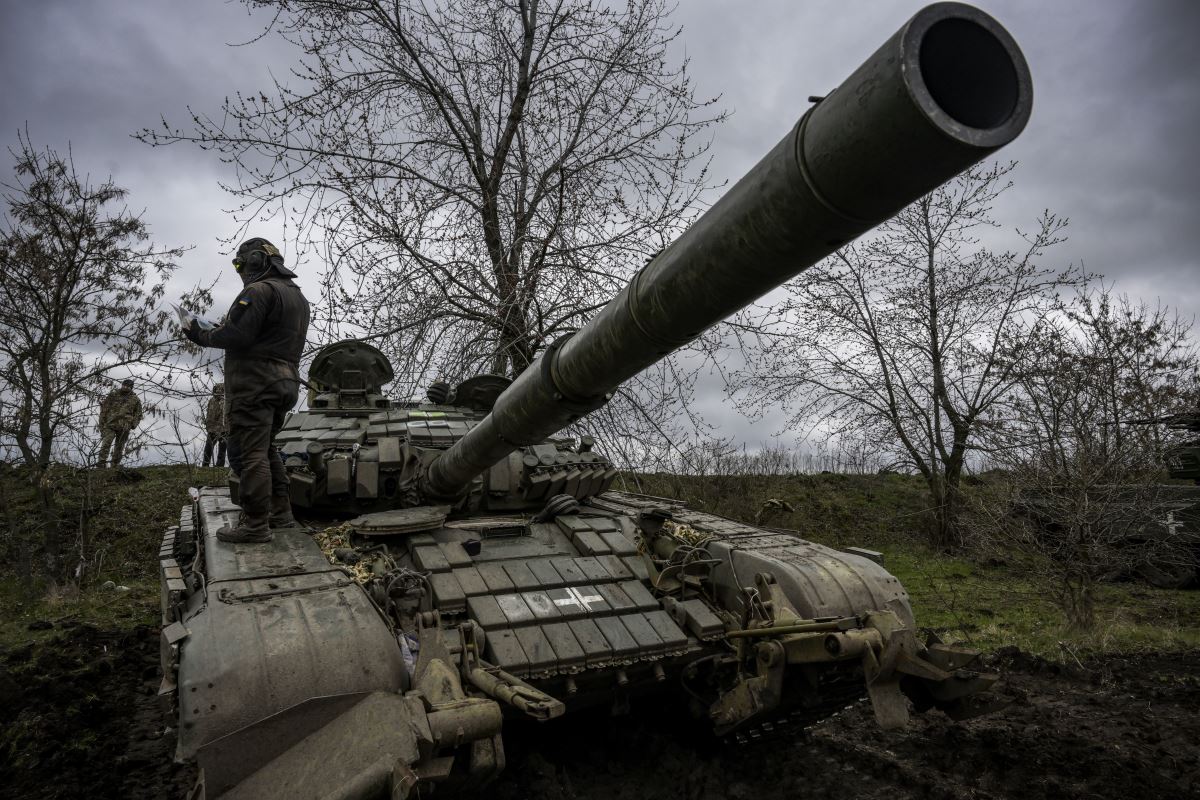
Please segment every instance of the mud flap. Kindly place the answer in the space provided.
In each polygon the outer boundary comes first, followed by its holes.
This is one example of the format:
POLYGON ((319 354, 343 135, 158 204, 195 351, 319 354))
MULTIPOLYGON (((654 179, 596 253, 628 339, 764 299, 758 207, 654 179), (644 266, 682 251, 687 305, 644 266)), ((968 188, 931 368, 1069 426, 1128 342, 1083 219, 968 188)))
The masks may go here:
POLYGON ((884 730, 893 730, 902 728, 908 724, 910 718, 907 699, 900 689, 900 682, 894 673, 886 676, 881 673, 879 664, 872 651, 867 650, 864 659, 864 670, 869 696, 877 723, 884 730))

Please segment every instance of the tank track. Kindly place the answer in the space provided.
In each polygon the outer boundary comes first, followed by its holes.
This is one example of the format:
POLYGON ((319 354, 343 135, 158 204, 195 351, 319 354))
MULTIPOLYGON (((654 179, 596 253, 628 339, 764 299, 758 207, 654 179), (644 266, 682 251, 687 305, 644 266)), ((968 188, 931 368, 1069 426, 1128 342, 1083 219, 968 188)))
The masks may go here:
POLYGON ((747 728, 737 730, 723 738, 723 743, 741 746, 752 746, 776 741, 782 738, 802 735, 807 729, 855 704, 865 698, 866 692, 861 680, 848 680, 843 678, 821 683, 821 701, 811 706, 789 709, 747 728))

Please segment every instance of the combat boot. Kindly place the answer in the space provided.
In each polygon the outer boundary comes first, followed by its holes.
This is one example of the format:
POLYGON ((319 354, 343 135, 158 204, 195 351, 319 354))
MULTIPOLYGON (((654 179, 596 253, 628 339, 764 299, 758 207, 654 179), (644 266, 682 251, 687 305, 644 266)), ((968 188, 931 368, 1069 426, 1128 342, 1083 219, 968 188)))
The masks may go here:
POLYGON ((291 527, 296 525, 296 521, 293 515, 289 497, 276 495, 271 498, 271 511, 269 519, 269 527, 273 529, 276 528, 291 527))
POLYGON ((217 530, 216 536, 219 541, 230 543, 267 543, 273 541, 273 535, 270 530, 268 519, 264 518, 253 519, 246 514, 242 514, 236 527, 228 525, 223 526, 217 530))

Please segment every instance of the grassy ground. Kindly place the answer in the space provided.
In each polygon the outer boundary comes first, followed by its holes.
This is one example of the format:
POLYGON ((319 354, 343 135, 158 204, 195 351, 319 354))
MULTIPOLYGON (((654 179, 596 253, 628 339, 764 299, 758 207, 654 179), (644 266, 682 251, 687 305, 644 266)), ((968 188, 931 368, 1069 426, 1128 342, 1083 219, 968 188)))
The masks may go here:
POLYGON ((964 641, 986 650, 1010 644, 1052 659, 1070 661, 1094 654, 1180 651, 1200 648, 1200 592, 1164 590, 1132 583, 1109 584, 1099 588, 1097 624, 1093 630, 1084 632, 1067 631, 1062 612, 1048 599, 1046 588, 1013 573, 1011 568, 986 566, 914 548, 883 547, 886 567, 901 580, 911 595, 918 624, 938 631, 943 638, 964 641))
MULTIPOLYGON (((837 475, 770 477, 747 476, 695 478, 649 474, 616 487, 684 500, 707 511, 751 522, 798 530, 806 538, 836 547, 855 545, 882 551, 886 567, 900 578, 912 597, 918 624, 941 632, 944 638, 969 642, 986 649, 1010 644, 1067 663, 1094 653, 1130 653, 1200 648, 1200 592, 1160 590, 1132 583, 1107 585, 1101 590, 1098 626, 1088 633, 1067 633, 1061 613, 1048 599, 1046 589, 1008 565, 985 564, 933 552, 921 544, 926 502, 920 480, 904 475, 855 476, 837 475), (768 499, 785 500, 794 510, 762 509, 768 499)), ((54 630, 29 630, 31 624, 76 620, 107 629, 130 629, 139 624, 155 624, 158 612, 156 554, 163 530, 177 519, 189 487, 223 482, 224 470, 166 466, 128 472, 63 470, 53 476, 62 518, 76 525, 88 491, 94 500, 86 558, 89 577, 81 591, 53 591, 43 582, 31 579, 14 554, 34 535, 31 494, 18 471, 6 471, 0 477, 6 503, 0 535, 0 648, 52 636, 54 630), (130 588, 128 592, 102 589, 106 579, 130 588)))
POLYGON ((226 470, 178 466, 143 467, 132 470, 83 470, 56 467, 50 475, 68 563, 76 564, 82 549, 85 578, 82 588, 56 588, 33 575, 40 560, 36 544, 40 532, 32 494, 25 471, 6 467, 0 474, 0 489, 4 503, 0 517, 0 646, 39 640, 55 633, 51 629, 29 630, 30 624, 71 620, 87 622, 105 629, 129 629, 136 625, 157 623, 159 599, 156 555, 165 529, 178 520, 181 507, 188 501, 187 487, 223 483, 226 470), (129 588, 127 592, 101 588, 107 580, 129 588), (86 519, 86 538, 78 533, 82 519, 86 519))

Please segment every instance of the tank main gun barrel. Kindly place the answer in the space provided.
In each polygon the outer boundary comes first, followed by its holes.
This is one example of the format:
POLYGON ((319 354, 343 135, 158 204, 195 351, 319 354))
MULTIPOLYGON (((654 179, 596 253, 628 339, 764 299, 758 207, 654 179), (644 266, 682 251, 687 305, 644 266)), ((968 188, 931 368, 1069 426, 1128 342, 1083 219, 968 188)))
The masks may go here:
POLYGON ((683 234, 641 269, 624 289, 575 335, 549 348, 499 397, 491 414, 430 465, 423 484, 426 496, 445 498, 460 494, 473 478, 519 447, 538 443, 606 402, 621 383, 701 335, 704 331, 780 285, 1014 139, 1023 129, 1031 112, 1032 86, 1026 61, 1015 42, 999 23, 977 8, 957 3, 939 3, 923 8, 836 89, 809 109, 788 135, 683 234))

